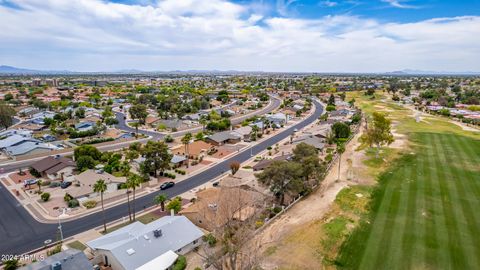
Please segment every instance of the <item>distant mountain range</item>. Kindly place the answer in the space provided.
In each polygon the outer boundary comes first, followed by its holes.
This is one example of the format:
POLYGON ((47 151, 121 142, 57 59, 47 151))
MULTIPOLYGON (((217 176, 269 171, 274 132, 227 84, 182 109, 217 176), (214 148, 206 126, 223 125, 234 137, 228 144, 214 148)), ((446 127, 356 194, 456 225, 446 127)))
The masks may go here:
MULTIPOLYGON (((230 70, 225 71, 215 70, 189 70, 181 71, 183 70, 165 71, 145 71, 134 69, 127 69, 115 71, 95 72, 80 72, 65 70, 40 70, 20 68, 4 65, 0 65, 0 75, 50 75, 57 74, 61 75, 88 74, 165 74, 190 74, 194 73, 199 74, 205 74, 209 73, 216 74, 220 73, 225 74, 242 74, 265 73, 283 73, 281 72, 242 71, 230 70)), ((417 75, 480 75, 480 72, 476 72, 466 71, 466 72, 430 71, 416 70, 408 69, 390 72, 376 73, 347 73, 331 72, 319 73, 322 74, 367 74, 390 75, 398 76, 417 75)), ((304 72, 307 73, 317 73, 315 72, 304 72)), ((300 74, 300 72, 292 72, 295 73, 300 74)))

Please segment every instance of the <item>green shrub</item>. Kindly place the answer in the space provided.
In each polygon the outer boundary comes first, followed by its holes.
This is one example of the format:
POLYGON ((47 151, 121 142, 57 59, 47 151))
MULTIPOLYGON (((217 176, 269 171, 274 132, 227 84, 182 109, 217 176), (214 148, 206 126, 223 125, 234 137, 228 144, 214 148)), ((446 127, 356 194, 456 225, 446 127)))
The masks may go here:
POLYGON ((53 249, 47 251, 47 256, 51 256, 55 254, 60 253, 62 251, 61 248, 62 247, 61 244, 56 245, 53 249))
POLYGON ((84 201, 83 206, 86 207, 88 209, 94 208, 97 204, 98 203, 94 200, 90 200, 85 202, 84 201))
POLYGON ((46 192, 45 192, 41 194, 41 199, 45 202, 47 202, 50 198, 50 193, 46 192))
POLYGON ((177 259, 174 265, 173 266, 172 270, 184 270, 186 268, 187 264, 187 262, 185 256, 181 255, 177 258, 177 259))
POLYGON ((210 233, 203 236, 204 243, 205 242, 211 247, 215 246, 215 245, 217 242, 217 240, 213 234, 210 233))
POLYGON ((73 195, 72 197, 69 193, 66 193, 64 196, 64 201, 68 203, 69 201, 73 199, 73 195))
POLYGON ((50 180, 45 180, 47 181, 42 181, 41 184, 41 186, 48 186, 52 183, 51 182, 50 180))
POLYGON ((69 201, 68 202, 68 207, 70 208, 74 208, 79 206, 79 201, 77 199, 73 199, 69 201))

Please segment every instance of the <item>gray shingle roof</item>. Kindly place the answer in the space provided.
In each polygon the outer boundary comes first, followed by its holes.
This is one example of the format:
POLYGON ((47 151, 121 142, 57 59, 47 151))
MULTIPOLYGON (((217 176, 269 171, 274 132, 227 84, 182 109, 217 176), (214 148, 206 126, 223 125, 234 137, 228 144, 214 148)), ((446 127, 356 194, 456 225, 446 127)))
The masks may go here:
POLYGON ((62 270, 88 270, 93 269, 93 266, 82 251, 75 249, 69 249, 48 257, 44 259, 21 268, 18 270, 51 270, 51 265, 56 262, 60 262, 61 264, 62 270))
POLYGON ((203 232, 184 216, 167 216, 147 224, 143 224, 138 221, 87 243, 90 248, 97 250, 109 250, 122 266, 128 270, 137 268, 171 250, 176 251, 184 247, 203 236, 203 232), (158 239, 154 236, 153 231, 158 229, 162 230, 162 235, 158 239), (129 254, 127 250, 135 252, 129 254))

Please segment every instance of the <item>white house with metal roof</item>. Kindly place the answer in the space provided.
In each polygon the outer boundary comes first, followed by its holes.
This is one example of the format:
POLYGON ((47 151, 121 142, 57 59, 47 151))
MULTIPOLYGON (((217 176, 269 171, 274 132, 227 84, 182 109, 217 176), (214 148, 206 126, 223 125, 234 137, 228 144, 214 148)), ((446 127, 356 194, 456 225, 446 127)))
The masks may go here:
POLYGON ((86 243, 88 247, 92 250, 97 260, 101 260, 106 265, 110 265, 113 270, 132 270, 153 269, 160 270, 169 269, 176 259, 173 253, 183 255, 200 245, 204 233, 188 219, 183 216, 166 216, 147 224, 144 224, 138 221, 86 243), (154 264, 158 268, 150 268, 154 264))

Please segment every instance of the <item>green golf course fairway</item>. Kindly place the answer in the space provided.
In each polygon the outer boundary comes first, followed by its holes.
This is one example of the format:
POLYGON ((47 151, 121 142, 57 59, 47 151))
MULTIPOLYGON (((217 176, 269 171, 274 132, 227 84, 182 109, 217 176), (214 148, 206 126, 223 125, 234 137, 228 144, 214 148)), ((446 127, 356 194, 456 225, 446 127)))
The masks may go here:
POLYGON ((436 132, 412 132, 409 137, 414 144, 415 153, 406 154, 380 175, 378 185, 373 193, 370 213, 344 243, 337 258, 336 263, 339 268, 350 269, 479 269, 480 262, 480 140, 446 131, 436 132))

